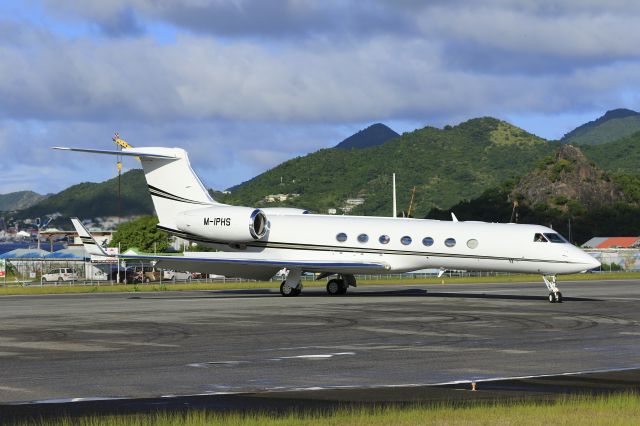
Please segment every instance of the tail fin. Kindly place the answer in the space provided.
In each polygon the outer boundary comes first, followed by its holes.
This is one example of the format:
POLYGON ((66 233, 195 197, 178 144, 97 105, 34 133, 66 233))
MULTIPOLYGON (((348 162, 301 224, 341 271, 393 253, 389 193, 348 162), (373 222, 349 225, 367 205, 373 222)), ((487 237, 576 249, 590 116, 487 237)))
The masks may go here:
POLYGON ((55 149, 113 155, 132 156, 138 157, 144 170, 145 176, 155 209, 159 219, 159 226, 167 228, 176 229, 176 216, 183 211, 205 206, 220 205, 210 195, 196 174, 191 167, 187 152, 179 148, 163 148, 159 147, 137 148, 128 148, 118 151, 55 147, 55 149))
POLYGON ((71 218, 72 223, 82 242, 84 247, 88 254, 92 255, 101 256, 108 256, 101 246, 97 243, 93 237, 80 221, 78 218, 71 218))

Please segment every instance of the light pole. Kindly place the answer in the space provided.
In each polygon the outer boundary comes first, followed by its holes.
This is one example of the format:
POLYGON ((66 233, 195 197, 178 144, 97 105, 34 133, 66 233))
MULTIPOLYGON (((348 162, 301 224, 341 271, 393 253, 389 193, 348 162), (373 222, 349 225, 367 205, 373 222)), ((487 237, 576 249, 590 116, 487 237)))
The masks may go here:
POLYGON ((54 219, 50 217, 45 223, 42 223, 40 218, 36 218, 37 234, 37 246, 38 252, 41 248, 40 243, 40 234, 41 228, 47 227, 50 222, 54 219))
POLYGON ((38 252, 40 249, 40 234, 41 220, 40 218, 36 218, 37 234, 37 246, 38 252))

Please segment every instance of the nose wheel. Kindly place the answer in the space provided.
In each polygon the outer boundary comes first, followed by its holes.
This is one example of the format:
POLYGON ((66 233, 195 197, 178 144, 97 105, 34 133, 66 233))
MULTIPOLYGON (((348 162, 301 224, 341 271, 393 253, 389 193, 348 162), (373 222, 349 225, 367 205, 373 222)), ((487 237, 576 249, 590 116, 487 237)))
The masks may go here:
POLYGON ((556 275, 547 276, 543 275, 543 279, 549 291, 548 300, 551 303, 562 303, 563 299, 562 294, 559 290, 556 284, 556 275))
POLYGON ((548 299, 550 303, 562 303, 562 293, 558 291, 557 293, 550 292, 548 296, 548 299))

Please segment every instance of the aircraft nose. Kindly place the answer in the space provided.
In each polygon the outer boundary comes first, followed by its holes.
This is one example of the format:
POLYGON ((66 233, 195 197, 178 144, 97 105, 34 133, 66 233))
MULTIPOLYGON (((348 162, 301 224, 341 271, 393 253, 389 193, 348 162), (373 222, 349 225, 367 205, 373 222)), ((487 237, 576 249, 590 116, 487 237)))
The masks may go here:
POLYGON ((599 268, 601 265, 600 261, 590 255, 587 254, 586 256, 587 258, 587 262, 590 266, 589 265, 589 269, 592 269, 599 268))

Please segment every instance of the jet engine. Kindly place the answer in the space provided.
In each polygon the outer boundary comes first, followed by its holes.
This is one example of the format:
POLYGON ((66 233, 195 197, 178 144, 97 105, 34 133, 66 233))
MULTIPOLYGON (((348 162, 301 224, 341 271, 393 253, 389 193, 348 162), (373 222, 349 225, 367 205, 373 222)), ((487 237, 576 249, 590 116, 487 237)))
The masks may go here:
POLYGON ((265 214, 262 210, 248 207, 224 206, 217 206, 181 212, 176 219, 176 225, 179 230, 215 241, 220 242, 240 243, 249 242, 263 238, 268 233, 269 223, 265 214))
POLYGON ((263 212, 267 213, 271 216, 272 215, 294 215, 305 214, 309 214, 311 213, 307 210, 295 208, 283 207, 268 207, 263 209, 262 208, 263 212))

